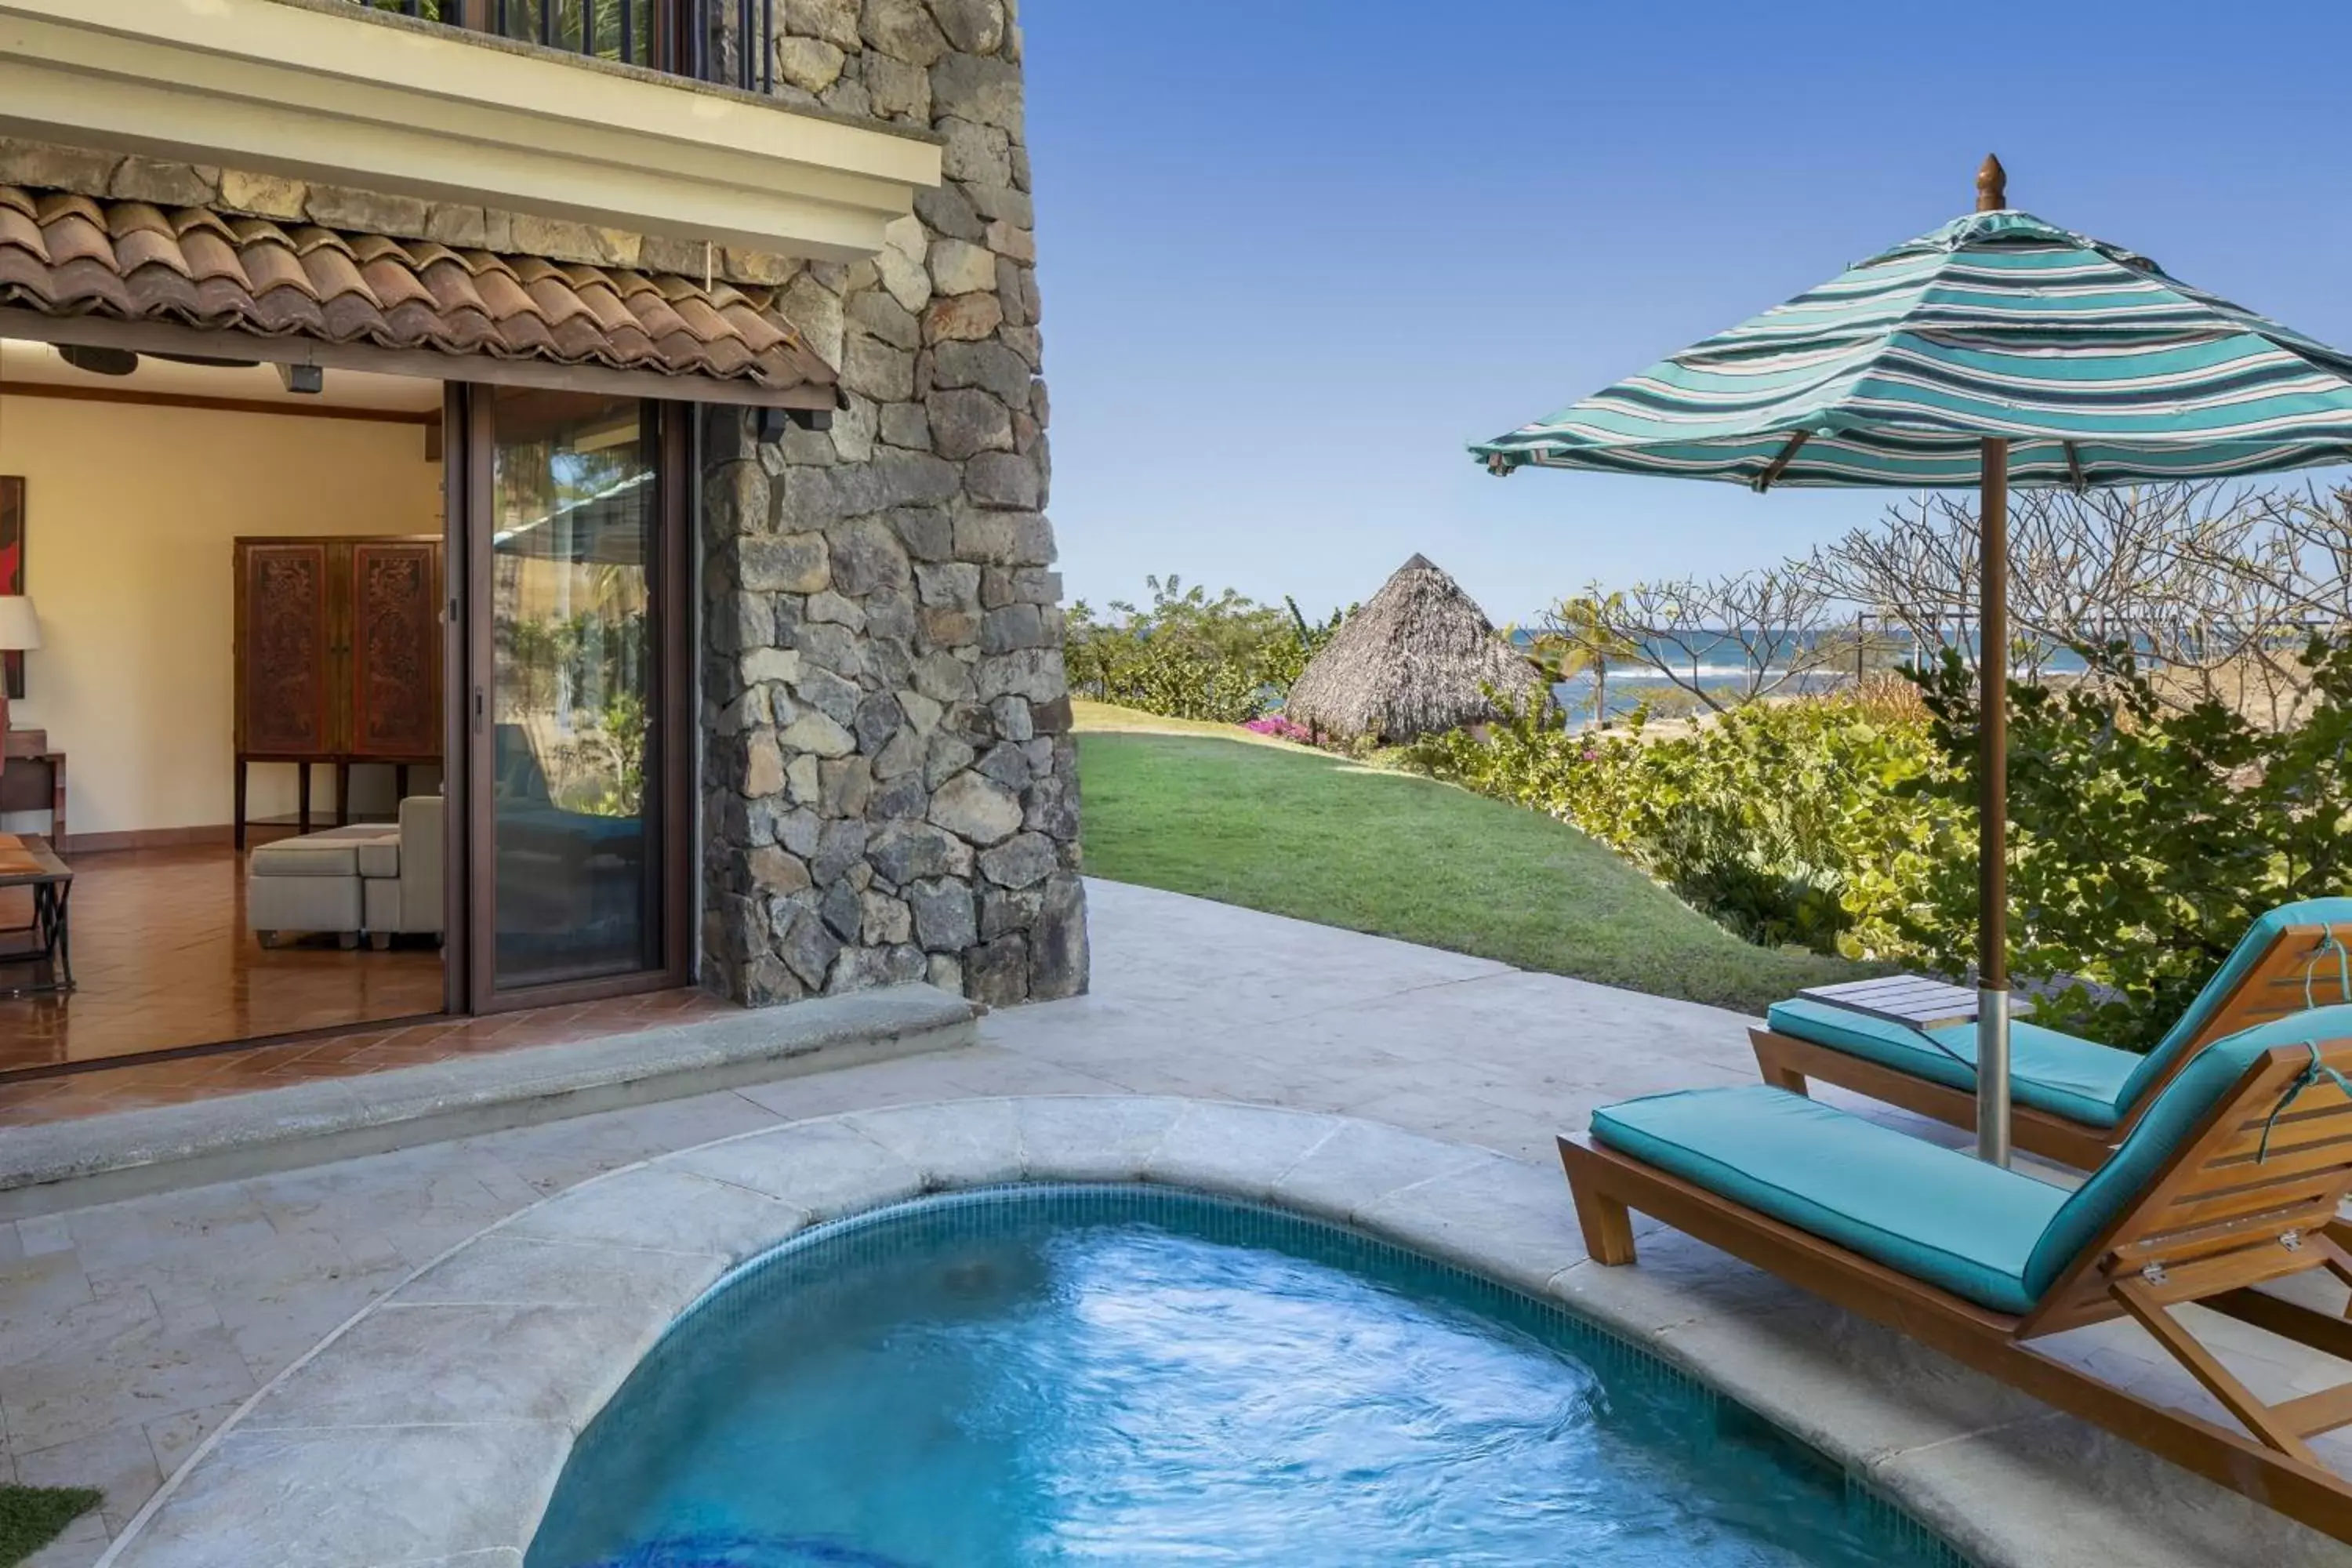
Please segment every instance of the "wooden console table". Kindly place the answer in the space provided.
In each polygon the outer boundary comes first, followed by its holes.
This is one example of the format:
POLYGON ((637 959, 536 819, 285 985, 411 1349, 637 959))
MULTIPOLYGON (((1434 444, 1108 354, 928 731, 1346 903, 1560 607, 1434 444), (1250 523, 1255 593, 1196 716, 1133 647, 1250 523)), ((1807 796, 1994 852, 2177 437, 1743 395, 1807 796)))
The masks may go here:
POLYGON ((51 818, 46 840, 54 845, 67 842, 67 756, 61 752, 50 752, 44 731, 10 729, 0 740, 0 812, 47 811, 51 818))

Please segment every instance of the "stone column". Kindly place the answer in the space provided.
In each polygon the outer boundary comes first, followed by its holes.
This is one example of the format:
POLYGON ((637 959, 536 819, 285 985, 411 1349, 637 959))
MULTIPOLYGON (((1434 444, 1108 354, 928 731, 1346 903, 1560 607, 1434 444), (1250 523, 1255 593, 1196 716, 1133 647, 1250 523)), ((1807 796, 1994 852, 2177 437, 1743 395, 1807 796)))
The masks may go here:
POLYGON ((1062 654, 1061 584, 1045 507, 1050 473, 1018 27, 1003 0, 786 0, 779 6, 778 95, 934 131, 944 139, 946 178, 870 261, 804 266, 782 283, 779 306, 839 373, 848 405, 825 433, 795 429, 772 446, 754 442, 745 416, 715 410, 705 416, 705 972, 709 984, 751 1005, 923 979, 995 1005, 1084 991, 1088 957, 1077 849, 1078 794, 1062 654))

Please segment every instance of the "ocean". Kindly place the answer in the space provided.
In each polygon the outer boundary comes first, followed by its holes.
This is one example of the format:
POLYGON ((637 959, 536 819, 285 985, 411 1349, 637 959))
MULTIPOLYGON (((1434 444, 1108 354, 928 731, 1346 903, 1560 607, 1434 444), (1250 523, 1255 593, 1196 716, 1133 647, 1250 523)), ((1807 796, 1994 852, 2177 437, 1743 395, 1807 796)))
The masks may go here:
MULTIPOLYGON (((1690 647, 1654 641, 1650 649, 1661 660, 1673 660, 1684 684, 1707 689, 1743 689, 1748 681, 1748 654, 1738 641, 1727 636, 1713 640, 1693 639, 1690 647)), ((1818 632, 1784 634, 1780 640, 1780 658, 1766 667, 1769 677, 1787 670, 1790 654, 1809 650, 1796 662, 1812 664, 1811 651, 1827 643, 1843 651, 1832 663, 1811 668, 1777 689, 1781 695, 1826 691, 1853 679, 1856 672, 1853 632, 1848 627, 1818 632)), ((1629 716, 1639 705, 1677 690, 1677 683, 1647 663, 1612 662, 1606 679, 1607 711, 1612 720, 1629 716)), ((1594 721, 1594 680, 1587 672, 1554 686, 1554 697, 1573 728, 1594 721)), ((1916 651, 1907 632, 1874 629, 1864 668, 1889 669, 1909 663, 1916 651)), ((2042 660, 2041 673, 2059 677, 2083 672, 2085 662, 2070 649, 2058 649, 2042 660)), ((1533 635, 1521 629, 1513 637, 1522 647, 1530 645, 1533 635)))

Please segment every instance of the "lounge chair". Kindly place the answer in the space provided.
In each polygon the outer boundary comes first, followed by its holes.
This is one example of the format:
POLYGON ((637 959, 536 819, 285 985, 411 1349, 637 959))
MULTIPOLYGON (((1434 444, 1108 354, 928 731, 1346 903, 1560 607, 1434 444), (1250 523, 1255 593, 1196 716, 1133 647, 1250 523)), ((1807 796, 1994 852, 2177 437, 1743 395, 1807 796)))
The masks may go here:
POLYGON ((1629 1209, 1643 1212, 2340 1539, 2352 1542, 2352 1486, 2321 1464, 2305 1439, 2352 1422, 2352 1383, 2273 1405, 2262 1400, 2215 1358, 2170 1310, 2192 1300, 2352 1363, 2352 1321, 2253 1289, 2317 1269, 2352 1286, 2352 1258, 2324 1232, 2352 1184, 2352 1007, 2338 1005, 2257 1026, 2199 1052, 2158 1098, 2111 1159, 2073 1193, 1765 1085, 1688 1091, 1635 1100, 1595 1112, 1591 1135, 1559 1140, 1587 1248, 1600 1265, 1636 1261, 1629 1209), (2037 1339, 2124 1315, 2134 1319, 2242 1425, 2244 1432, 2147 1399, 2037 1349, 2037 1339))
MULTIPOLYGON (((2254 1025, 2323 1003, 2352 1003, 2352 965, 2344 943, 2352 942, 2352 898, 2327 898, 2284 905, 2259 918, 2158 1047, 2145 1056, 2104 1046, 2020 1019, 2011 1026, 2012 1137, 2018 1148, 2081 1169, 2099 1166, 2171 1079, 2200 1048, 2254 1025)), ((1924 1031, 1800 997, 1770 1007, 1766 1027, 1750 1031, 1764 1081, 1804 1094, 1808 1079, 1819 1079, 1964 1129, 1975 1127, 1975 1025, 1964 1024, 1924 1031)))

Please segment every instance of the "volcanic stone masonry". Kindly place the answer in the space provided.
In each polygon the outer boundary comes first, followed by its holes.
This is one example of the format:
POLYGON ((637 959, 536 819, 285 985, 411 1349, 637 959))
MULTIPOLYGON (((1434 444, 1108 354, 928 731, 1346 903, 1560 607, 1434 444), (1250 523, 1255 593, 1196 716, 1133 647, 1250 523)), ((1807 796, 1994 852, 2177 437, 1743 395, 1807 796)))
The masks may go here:
POLYGON ((438 240, 447 245, 779 287, 779 307, 839 374, 847 405, 826 432, 793 430, 779 445, 756 442, 745 415, 713 408, 703 419, 703 983, 750 1005, 921 979, 995 1005, 1080 994, 1089 968, 1078 851, 1079 805, 1052 531, 1045 515, 1050 472, 1019 28, 1013 0, 779 0, 778 98, 934 133, 943 142, 944 184, 921 195, 877 258, 849 265, 814 264, 554 220, 212 167, 0 139, 0 181, 438 240))
POLYGON ((1004 0, 782 0, 777 64, 780 97, 936 132, 944 141, 945 178, 867 262, 808 265, 784 282, 780 307, 839 373, 847 405, 826 433, 794 430, 775 445, 755 443, 744 416, 713 411, 705 430, 706 980, 755 1005, 829 991, 925 979, 992 1005, 1076 994, 1087 983, 1084 896, 1078 875, 1078 791, 1062 654, 1061 584, 1045 505, 1050 473, 1019 29, 1004 0))

